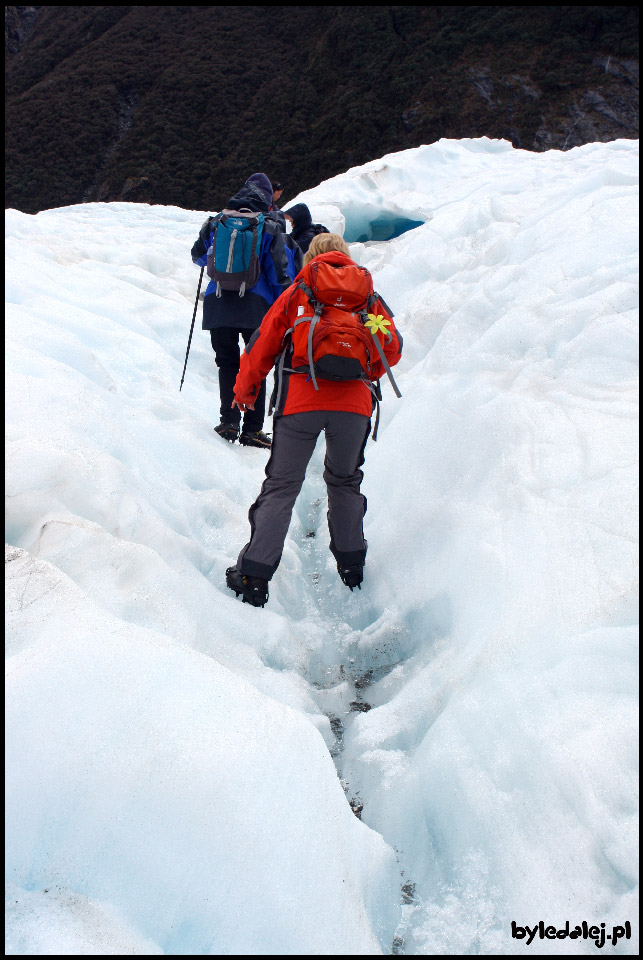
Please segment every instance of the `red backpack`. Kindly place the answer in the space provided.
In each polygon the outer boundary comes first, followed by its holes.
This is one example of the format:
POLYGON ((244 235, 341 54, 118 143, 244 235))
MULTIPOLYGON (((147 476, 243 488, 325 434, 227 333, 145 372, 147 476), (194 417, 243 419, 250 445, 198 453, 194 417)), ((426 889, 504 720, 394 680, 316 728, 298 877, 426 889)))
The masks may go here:
POLYGON ((308 375, 317 391, 317 379, 340 381, 362 380, 380 401, 379 388, 373 384, 373 365, 376 360, 381 360, 397 396, 401 397, 382 348, 385 338, 390 339, 392 334, 376 324, 369 325, 369 312, 378 298, 373 289, 372 278, 368 270, 353 263, 338 265, 313 260, 307 272, 308 284, 302 279, 297 286, 308 296, 309 311, 300 306, 301 313, 284 335, 283 348, 277 364, 277 387, 274 407, 278 409, 284 372, 308 375), (289 353, 290 367, 284 365, 289 353))
POLYGON ((299 285, 309 298, 310 312, 303 311, 289 332, 292 345, 291 368, 293 372, 309 374, 316 390, 316 379, 345 380, 372 379, 372 357, 377 356, 372 335, 364 325, 370 301, 374 296, 371 275, 366 269, 355 264, 335 266, 325 262, 313 262, 308 273, 309 284, 302 280, 299 285))

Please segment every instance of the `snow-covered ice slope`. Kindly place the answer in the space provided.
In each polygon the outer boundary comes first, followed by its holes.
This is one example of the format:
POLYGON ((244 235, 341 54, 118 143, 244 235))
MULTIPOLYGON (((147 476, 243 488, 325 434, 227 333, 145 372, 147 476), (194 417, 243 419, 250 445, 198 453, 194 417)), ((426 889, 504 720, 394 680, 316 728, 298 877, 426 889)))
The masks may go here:
POLYGON ((261 487, 266 453, 219 442, 217 373, 207 333, 195 331, 184 387, 179 387, 198 276, 188 254, 206 212, 132 204, 92 204, 6 217, 7 769, 7 953, 390 954, 422 954, 593 953, 593 939, 514 940, 511 924, 632 924, 632 938, 605 948, 616 955, 637 953, 636 647, 638 618, 638 238, 638 142, 622 141, 536 155, 482 139, 439 143, 383 157, 301 194, 316 219, 354 239, 352 254, 370 269, 405 338, 405 356, 395 372, 402 400, 385 384, 379 440, 367 448, 364 485, 369 550, 364 590, 350 594, 338 579, 327 545, 321 442, 315 452, 265 610, 242 604, 224 587, 224 571, 248 537, 247 510, 261 487))

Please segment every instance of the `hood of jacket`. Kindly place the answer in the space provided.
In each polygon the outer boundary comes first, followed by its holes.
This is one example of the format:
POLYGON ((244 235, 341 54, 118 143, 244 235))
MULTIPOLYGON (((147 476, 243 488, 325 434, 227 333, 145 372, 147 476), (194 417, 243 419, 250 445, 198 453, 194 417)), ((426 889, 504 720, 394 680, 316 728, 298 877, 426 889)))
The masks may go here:
POLYGON ((245 186, 253 185, 264 193, 266 196, 270 205, 273 203, 273 188, 271 182, 265 173, 255 173, 249 177, 245 184, 245 186))
POLYGON ((296 233, 312 226, 312 217, 309 209, 305 203, 299 203, 288 209, 283 211, 285 215, 291 217, 293 221, 293 233, 296 233))
POLYGON ((272 203, 272 188, 270 182, 265 174, 253 174, 244 184, 242 188, 228 201, 227 208, 237 210, 245 207, 256 212, 269 213, 272 203))

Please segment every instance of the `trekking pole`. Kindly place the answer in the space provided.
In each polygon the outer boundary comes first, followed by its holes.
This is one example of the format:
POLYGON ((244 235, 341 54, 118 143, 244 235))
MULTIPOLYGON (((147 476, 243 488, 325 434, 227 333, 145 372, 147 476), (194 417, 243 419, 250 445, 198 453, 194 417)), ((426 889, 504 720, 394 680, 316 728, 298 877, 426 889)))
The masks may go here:
POLYGON ((189 337, 182 377, 181 379, 180 390, 181 391, 184 380, 187 363, 191 342, 197 309, 204 269, 202 266, 201 270, 197 292, 189 337))

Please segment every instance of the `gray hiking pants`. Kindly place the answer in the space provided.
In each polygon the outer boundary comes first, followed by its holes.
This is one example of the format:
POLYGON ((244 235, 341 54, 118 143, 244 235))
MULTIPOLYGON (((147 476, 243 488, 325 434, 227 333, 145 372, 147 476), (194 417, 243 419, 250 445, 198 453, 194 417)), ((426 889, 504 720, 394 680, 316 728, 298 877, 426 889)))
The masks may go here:
POLYGON ((364 562, 367 546, 363 533, 363 518, 366 511, 366 499, 360 492, 365 445, 370 431, 370 418, 359 414, 340 411, 314 411, 275 417, 271 454, 266 467, 266 476, 259 496, 248 512, 252 538, 241 551, 237 561, 237 570, 243 574, 270 580, 279 565, 295 502, 304 481, 306 470, 321 430, 326 432, 326 453, 323 476, 328 490, 328 523, 330 535, 330 549, 337 560, 345 566, 364 562))

